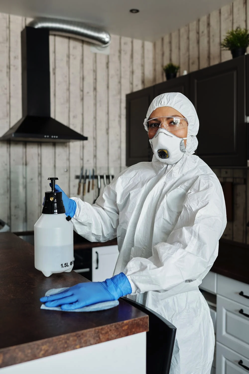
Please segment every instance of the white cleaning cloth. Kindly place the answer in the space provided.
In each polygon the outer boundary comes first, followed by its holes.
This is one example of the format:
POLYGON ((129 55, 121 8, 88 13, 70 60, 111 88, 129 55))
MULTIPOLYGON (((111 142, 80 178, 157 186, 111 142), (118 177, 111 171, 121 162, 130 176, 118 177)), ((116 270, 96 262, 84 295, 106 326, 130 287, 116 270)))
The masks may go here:
MULTIPOLYGON (((46 307, 45 304, 42 304, 40 308, 43 309, 60 311, 69 312, 91 312, 109 309, 119 305, 119 301, 118 300, 114 300, 114 301, 101 302, 101 303, 94 304, 80 308, 73 310, 67 310, 69 311, 62 310, 60 306, 58 307, 46 307)), ((66 288, 52 289, 48 290, 45 294, 45 296, 50 296, 61 292, 69 288, 70 287, 64 287, 66 288)))

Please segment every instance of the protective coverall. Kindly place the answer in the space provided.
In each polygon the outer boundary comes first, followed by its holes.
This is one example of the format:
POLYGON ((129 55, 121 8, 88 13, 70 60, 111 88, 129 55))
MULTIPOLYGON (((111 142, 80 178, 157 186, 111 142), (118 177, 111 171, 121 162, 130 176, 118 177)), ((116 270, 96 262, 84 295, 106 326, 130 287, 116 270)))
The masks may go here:
POLYGON ((128 296, 147 306, 164 317, 177 328, 176 340, 173 355, 170 374, 210 374, 214 349, 214 332, 208 306, 198 287, 212 266, 218 253, 218 242, 226 226, 226 212, 222 188, 215 174, 198 156, 193 155, 198 143, 196 137, 199 124, 196 112, 192 104, 184 95, 177 93, 162 94, 154 99, 148 111, 146 118, 158 107, 169 106, 177 110, 188 119, 188 135, 186 152, 178 162, 172 165, 165 164, 153 158, 152 162, 143 162, 132 166, 123 172, 108 185, 93 206, 75 197, 77 208, 72 221, 76 232, 90 241, 104 242, 117 237, 119 254, 114 274, 122 272, 127 276, 132 287, 132 294, 128 296))

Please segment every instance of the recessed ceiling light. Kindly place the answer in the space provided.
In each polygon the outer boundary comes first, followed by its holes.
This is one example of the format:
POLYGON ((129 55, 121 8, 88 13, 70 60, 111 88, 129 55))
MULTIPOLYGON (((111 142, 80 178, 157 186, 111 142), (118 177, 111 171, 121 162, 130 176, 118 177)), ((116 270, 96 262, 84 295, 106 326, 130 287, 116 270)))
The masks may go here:
POLYGON ((139 12, 139 10, 137 9, 130 9, 130 13, 131 13, 135 14, 139 12))

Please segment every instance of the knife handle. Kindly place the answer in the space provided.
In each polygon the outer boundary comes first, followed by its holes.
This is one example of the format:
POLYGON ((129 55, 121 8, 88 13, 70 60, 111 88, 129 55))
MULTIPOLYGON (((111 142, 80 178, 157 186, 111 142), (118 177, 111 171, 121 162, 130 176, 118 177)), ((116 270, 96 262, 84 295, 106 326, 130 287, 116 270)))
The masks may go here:
POLYGON ((88 188, 87 192, 89 193, 90 191, 91 183, 89 179, 88 184, 88 188))
POLYGON ((81 182, 79 182, 78 185, 77 195, 80 195, 81 187, 81 182))
POLYGON ((95 186, 94 185, 94 179, 92 179, 92 189, 93 191, 95 186))
POLYGON ((83 188, 83 196, 85 196, 86 192, 86 183, 84 183, 83 188))

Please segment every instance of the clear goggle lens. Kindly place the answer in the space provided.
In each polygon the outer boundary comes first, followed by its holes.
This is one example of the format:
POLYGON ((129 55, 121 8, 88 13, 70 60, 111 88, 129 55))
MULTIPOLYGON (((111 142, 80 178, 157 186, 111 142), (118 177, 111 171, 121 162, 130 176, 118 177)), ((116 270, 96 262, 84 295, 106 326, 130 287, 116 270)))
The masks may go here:
POLYGON ((146 123, 147 128, 148 132, 152 133, 156 133, 157 132, 159 128, 166 128, 168 131, 172 132, 176 132, 181 129, 186 128, 188 124, 187 119, 183 117, 173 116, 169 116, 165 117, 160 117, 149 119, 146 123), (161 125, 164 123, 164 126, 161 125))

